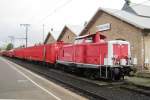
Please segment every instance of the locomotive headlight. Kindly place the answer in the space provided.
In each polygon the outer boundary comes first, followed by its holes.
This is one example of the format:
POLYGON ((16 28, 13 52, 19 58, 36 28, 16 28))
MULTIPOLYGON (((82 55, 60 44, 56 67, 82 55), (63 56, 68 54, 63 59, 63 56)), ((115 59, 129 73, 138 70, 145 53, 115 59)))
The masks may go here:
POLYGON ((117 58, 117 56, 115 56, 111 59, 113 60, 113 64, 115 65, 119 65, 120 63, 120 62, 117 58))

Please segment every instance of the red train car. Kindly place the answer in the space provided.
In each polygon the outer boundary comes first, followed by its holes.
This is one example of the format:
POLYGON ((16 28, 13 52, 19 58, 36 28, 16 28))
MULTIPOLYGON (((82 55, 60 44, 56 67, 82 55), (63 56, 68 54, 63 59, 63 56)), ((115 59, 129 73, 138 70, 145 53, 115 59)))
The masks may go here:
POLYGON ((0 55, 4 56, 13 57, 14 55, 14 50, 13 49, 11 50, 5 51, 5 50, 0 52, 0 55))
POLYGON ((43 52, 44 56, 43 54, 44 60, 44 62, 51 63, 51 64, 55 64, 58 57, 58 53, 60 49, 64 44, 63 42, 58 42, 56 43, 44 45, 44 54, 43 52))
POLYGON ((62 42, 58 42, 50 44, 34 46, 26 48, 19 48, 12 51, 10 51, 4 52, 4 55, 32 61, 44 62, 50 64, 65 65, 67 66, 59 66, 57 67, 62 67, 62 69, 67 69, 68 71, 82 73, 87 76, 93 79, 96 78, 103 78, 115 80, 117 79, 118 80, 124 77, 124 75, 128 75, 131 70, 131 61, 130 46, 129 42, 125 41, 119 40, 106 41, 106 37, 98 32, 96 34, 92 34, 83 36, 77 37, 74 44, 65 44, 62 42))
POLYGON ((89 76, 92 78, 97 78, 101 77, 109 79, 119 79, 123 77, 125 75, 123 74, 128 74, 129 71, 127 70, 130 70, 131 64, 130 46, 129 42, 120 40, 106 41, 105 40, 106 37, 98 32, 95 34, 87 35, 85 36, 77 37, 75 41, 75 44, 65 45, 61 48, 60 53, 58 58, 57 63, 63 64, 69 66, 68 68, 70 68, 74 67, 74 69, 78 69, 87 76, 89 76))
POLYGON ((39 46, 35 46, 24 49, 23 53, 24 51, 24 58, 28 60, 37 61, 43 61, 43 55, 44 49, 44 45, 37 45, 39 46))
POLYGON ((23 48, 18 48, 14 50, 14 57, 22 59, 24 59, 24 55, 23 48))
POLYGON ((24 59, 32 61, 37 61, 49 63, 54 64, 56 63, 56 61, 60 47, 62 47, 63 43, 62 42, 58 42, 56 43, 44 45, 39 45, 26 48, 22 48, 16 49, 14 51, 14 57, 22 59, 24 59))

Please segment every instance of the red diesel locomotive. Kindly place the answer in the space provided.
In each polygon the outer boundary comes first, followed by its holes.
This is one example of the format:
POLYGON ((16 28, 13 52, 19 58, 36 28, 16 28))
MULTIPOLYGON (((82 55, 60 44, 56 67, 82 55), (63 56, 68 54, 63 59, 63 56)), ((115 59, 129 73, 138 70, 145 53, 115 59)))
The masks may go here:
POLYGON ((98 32, 95 34, 91 34, 83 36, 78 36, 80 37, 75 38, 75 43, 73 44, 66 44, 62 42, 53 43, 53 44, 44 45, 36 46, 25 48, 14 49, 14 50, 6 53, 5 55, 22 59, 33 61, 37 61, 44 62, 55 65, 57 67, 62 67, 66 70, 68 71, 81 73, 91 78, 91 79, 100 78, 110 79, 115 80, 119 80, 130 73, 131 69, 131 61, 130 46, 129 42, 125 41, 119 40, 106 41, 106 37, 98 32))

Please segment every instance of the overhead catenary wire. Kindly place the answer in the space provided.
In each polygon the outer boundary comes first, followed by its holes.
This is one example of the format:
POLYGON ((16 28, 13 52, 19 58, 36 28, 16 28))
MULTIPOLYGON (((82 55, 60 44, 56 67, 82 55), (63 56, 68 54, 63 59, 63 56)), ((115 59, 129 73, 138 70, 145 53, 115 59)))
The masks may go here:
POLYGON ((50 13, 44 17, 39 21, 37 22, 39 23, 45 20, 49 17, 51 16, 59 10, 61 9, 73 1, 74 0, 67 0, 67 1, 58 7, 56 8, 50 13))
MULTIPOLYGON (((37 21, 37 23, 41 23, 42 22, 48 18, 61 9, 73 1, 74 0, 67 0, 65 3, 56 8, 50 13, 41 19, 42 20, 37 21)), ((150 1, 150 0, 146 0, 140 3, 135 4, 129 7, 132 7, 140 5, 146 2, 150 1)), ((112 13, 116 13, 120 11, 115 11, 112 13)), ((126 9, 127 9, 127 8, 126 7, 126 9)))
MULTIPOLYGON (((34 14, 29 20, 29 22, 33 20, 36 16, 34 14)), ((61 0, 57 0, 54 5, 59 3, 61 0)), ((52 9, 51 7, 48 11, 52 10, 52 9)))
MULTIPOLYGON (((50 13, 44 17, 40 20, 34 23, 36 24, 39 23, 37 24, 41 23, 43 28, 43 39, 42 39, 44 43, 44 32, 46 24, 42 23, 43 21, 47 19, 47 18, 51 16, 55 13, 60 10, 67 5, 73 1, 74 0, 68 0, 61 5, 56 8, 50 13)), ((59 0, 55 3, 59 3, 57 2, 61 0, 59 0)), ((33 18, 33 17, 32 16, 32 18, 33 18)))
MULTIPOLYGON (((38 23, 44 24, 42 22, 51 17, 52 15, 53 17, 53 14, 57 13, 57 12, 72 2, 74 0, 68 0, 62 4, 61 5, 57 7, 44 17, 40 19, 40 20, 35 22, 36 25, 37 23, 40 24, 38 23)), ((150 1, 150 0, 146 0, 140 3, 135 4, 130 6, 131 7, 137 6, 144 3, 148 1, 150 1)), ((119 12, 121 10, 112 12, 112 14, 115 13, 119 12)), ((46 25, 45 23, 44 25, 46 25)), ((44 39, 43 38, 43 40, 44 40, 44 39)))

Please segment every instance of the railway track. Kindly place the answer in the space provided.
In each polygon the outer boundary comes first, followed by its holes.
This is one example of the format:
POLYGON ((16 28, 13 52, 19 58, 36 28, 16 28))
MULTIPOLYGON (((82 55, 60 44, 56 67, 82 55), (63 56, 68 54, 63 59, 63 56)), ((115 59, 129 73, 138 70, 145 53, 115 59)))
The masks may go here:
POLYGON ((130 91, 122 88, 119 87, 122 87, 123 85, 127 85, 125 87, 128 85, 123 82, 110 82, 112 83, 105 81, 94 81, 83 78, 81 78, 77 76, 68 74, 69 73, 63 73, 65 72, 54 70, 56 69, 51 69, 47 67, 43 66, 39 64, 35 64, 20 60, 16 60, 8 58, 6 58, 30 70, 50 80, 52 80, 56 82, 56 84, 60 84, 64 86, 64 87, 72 90, 79 93, 79 94, 87 96, 90 99, 96 100, 94 99, 101 100, 150 100, 150 99, 149 95, 141 94, 140 92, 138 93, 134 91, 130 91))

